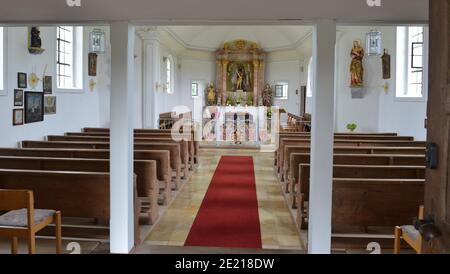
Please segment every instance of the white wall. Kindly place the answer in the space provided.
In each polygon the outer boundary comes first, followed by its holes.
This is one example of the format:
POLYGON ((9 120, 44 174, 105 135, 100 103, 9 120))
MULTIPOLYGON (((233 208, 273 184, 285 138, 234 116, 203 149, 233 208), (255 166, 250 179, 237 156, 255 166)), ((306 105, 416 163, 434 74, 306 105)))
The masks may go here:
POLYGON ((426 131, 424 128, 424 120, 426 116, 426 100, 414 102, 408 101, 401 101, 395 98, 396 77, 395 73, 396 69, 396 27, 378 27, 377 29, 383 33, 383 46, 391 56, 391 79, 387 80, 382 79, 381 59, 379 55, 371 57, 365 56, 364 61, 364 75, 366 92, 366 96, 362 99, 352 99, 349 84, 349 66, 351 61, 350 52, 354 39, 361 39, 365 48, 365 40, 366 34, 372 27, 340 27, 339 32, 337 46, 337 67, 336 76, 337 80, 336 97, 336 130, 340 132, 347 132, 346 125, 349 123, 356 123, 358 126, 357 132, 397 132, 402 135, 414 136, 418 140, 425 140, 426 136, 426 131), (383 87, 387 82, 389 89, 386 93, 383 87))
MULTIPOLYGON (((364 76, 366 95, 363 99, 352 99, 350 87, 350 73, 349 68, 351 60, 350 53, 355 39, 361 39, 365 49, 365 36, 370 28, 360 27, 350 27, 346 28, 340 28, 342 34, 338 36, 337 47, 337 68, 336 75, 337 81, 336 94, 337 98, 336 103, 336 129, 339 133, 347 131, 346 126, 349 123, 356 123, 358 126, 357 132, 377 132, 378 128, 379 96, 382 91, 381 60, 379 56, 371 57, 364 56, 364 76)), ((385 34, 384 39, 386 43, 392 38, 385 34)), ((384 34, 384 28, 380 29, 384 34)))
MULTIPOLYGON (((7 31, 7 43, 8 47, 7 58, 7 79, 8 94, 0 97, 0 128, 2 132, 0 140, 0 146, 15 147, 20 140, 39 140, 50 134, 62 134, 68 131, 79 131, 83 126, 101 126, 101 107, 99 94, 109 93, 107 75, 110 66, 106 62, 110 60, 99 54, 98 65, 98 77, 94 77, 97 83, 95 90, 90 92, 88 83, 90 79, 87 75, 87 53, 89 28, 85 28, 84 40, 85 44, 83 72, 84 72, 84 93, 69 93, 59 92, 56 88, 56 27, 41 27, 41 34, 43 48, 47 50, 41 55, 32 55, 28 53, 27 46, 28 31, 26 27, 9 27, 7 31), (23 72, 29 74, 34 71, 41 78, 43 71, 47 64, 47 75, 53 76, 53 95, 57 96, 57 115, 44 115, 44 121, 20 126, 12 126, 12 119, 14 88, 17 88, 17 72, 23 72)), ((42 91, 42 82, 40 82, 36 91, 42 91)), ((31 91, 30 87, 25 91, 31 91)))
POLYGON ((289 83, 288 99, 280 99, 274 98, 274 105, 284 109, 288 112, 299 116, 300 108, 300 88, 302 80, 300 69, 302 62, 299 55, 296 60, 270 60, 267 62, 266 75, 266 82, 270 84, 273 87, 278 81, 287 82, 289 83))
POLYGON ((379 98, 379 130, 385 132, 397 132, 402 135, 409 135, 413 136, 418 140, 426 140, 427 131, 424 127, 424 123, 427 113, 427 106, 428 82, 427 71, 425 71, 424 88, 425 99, 413 101, 409 100, 395 98, 396 76, 396 70, 394 69, 396 65, 396 59, 395 50, 396 46, 395 33, 395 28, 391 28, 385 32, 387 36, 395 38, 389 41, 389 47, 391 50, 391 60, 392 68, 391 70, 392 80, 388 82, 390 88, 388 93, 381 92, 379 98))
POLYGON ((181 59, 181 71, 182 75, 181 80, 181 104, 189 108, 193 113, 194 120, 201 121, 202 117, 203 106, 205 105, 205 90, 208 84, 215 81, 215 73, 216 65, 213 56, 202 58, 187 56, 183 56, 181 59), (197 81, 199 84, 199 97, 191 97, 191 85, 192 81, 197 81))

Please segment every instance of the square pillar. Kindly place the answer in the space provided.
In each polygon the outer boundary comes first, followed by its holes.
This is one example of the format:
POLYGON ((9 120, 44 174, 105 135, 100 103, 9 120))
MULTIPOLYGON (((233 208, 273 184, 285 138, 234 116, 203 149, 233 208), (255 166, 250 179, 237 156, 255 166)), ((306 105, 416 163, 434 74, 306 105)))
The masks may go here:
POLYGON ((336 24, 333 20, 321 20, 315 25, 313 36, 314 79, 313 86, 312 111, 312 117, 310 183, 308 240, 308 253, 313 254, 329 254, 331 251, 331 232, 332 198, 333 157, 334 121, 334 94, 335 60, 336 24))
POLYGON ((110 198, 110 253, 129 253, 134 245, 134 222, 139 220, 134 220, 134 173, 133 164, 134 160, 133 117, 134 73, 134 46, 135 32, 134 27, 127 22, 115 22, 110 25, 111 47, 111 86, 110 109, 110 198))

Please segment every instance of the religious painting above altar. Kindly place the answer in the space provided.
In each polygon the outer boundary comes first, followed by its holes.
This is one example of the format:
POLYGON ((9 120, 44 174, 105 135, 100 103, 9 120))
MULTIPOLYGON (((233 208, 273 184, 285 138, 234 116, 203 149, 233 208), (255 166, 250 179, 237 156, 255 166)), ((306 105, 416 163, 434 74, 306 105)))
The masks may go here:
POLYGON ((252 74, 253 68, 251 62, 232 62, 228 65, 227 80, 227 90, 236 92, 237 91, 249 92, 253 91, 253 83, 252 74))

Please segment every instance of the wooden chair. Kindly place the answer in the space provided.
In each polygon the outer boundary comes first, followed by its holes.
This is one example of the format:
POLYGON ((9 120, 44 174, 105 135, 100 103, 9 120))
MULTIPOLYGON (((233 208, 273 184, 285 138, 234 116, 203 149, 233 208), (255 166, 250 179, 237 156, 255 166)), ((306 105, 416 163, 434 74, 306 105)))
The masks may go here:
POLYGON ((56 228, 56 253, 60 254, 62 249, 61 244, 61 212, 53 210, 34 209, 34 200, 32 191, 22 190, 0 190, 0 211, 10 211, 0 216, 0 236, 10 237, 12 238, 11 247, 11 254, 17 254, 18 250, 18 238, 28 238, 28 248, 29 254, 34 254, 36 249, 35 242, 35 234, 50 224, 55 222, 56 228))
MULTIPOLYGON (((412 225, 406 225, 404 226, 395 226, 394 254, 399 254, 401 249, 401 238, 416 251, 417 255, 422 253, 422 236, 418 230, 412 225)), ((419 221, 424 219, 424 206, 420 206, 419 210, 418 219, 419 221)))

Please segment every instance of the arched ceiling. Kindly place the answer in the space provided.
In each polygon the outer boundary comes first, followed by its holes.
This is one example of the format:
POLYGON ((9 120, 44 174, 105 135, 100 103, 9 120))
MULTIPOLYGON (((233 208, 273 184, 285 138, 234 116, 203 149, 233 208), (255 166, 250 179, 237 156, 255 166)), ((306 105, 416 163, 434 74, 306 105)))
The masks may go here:
POLYGON ((241 39, 257 42, 265 51, 285 50, 289 50, 298 48, 304 40, 308 38, 312 31, 312 27, 306 26, 283 26, 280 25, 276 26, 180 26, 160 27, 159 29, 168 33, 184 47, 188 49, 214 51, 223 46, 224 42, 241 39))

